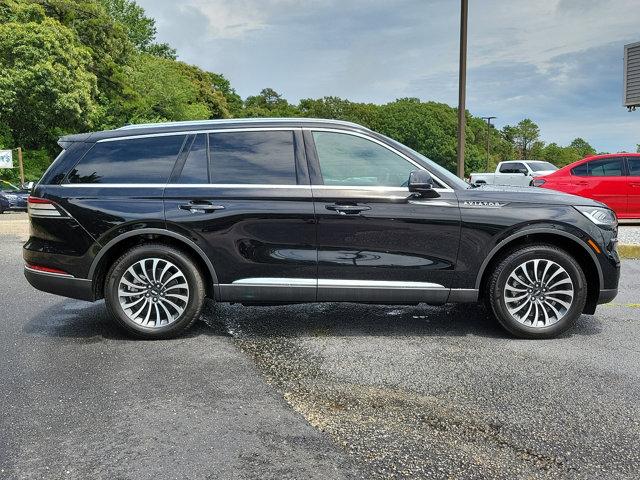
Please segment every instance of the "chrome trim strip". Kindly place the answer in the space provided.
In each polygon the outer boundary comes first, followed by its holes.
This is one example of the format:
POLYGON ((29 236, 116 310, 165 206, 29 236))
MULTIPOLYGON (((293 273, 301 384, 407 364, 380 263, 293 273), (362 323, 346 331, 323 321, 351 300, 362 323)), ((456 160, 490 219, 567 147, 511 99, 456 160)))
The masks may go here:
POLYGON ((260 277, 250 278, 238 279, 231 284, 234 285, 269 286, 294 287, 304 287, 317 286, 320 288, 360 288, 383 289, 445 289, 444 285, 428 282, 383 281, 360 280, 324 279, 300 278, 260 277))
POLYGON ((317 286, 317 280, 309 278, 289 278, 267 277, 257 277, 255 278, 246 278, 237 280, 231 283, 234 285, 268 286, 299 287, 306 287, 310 286, 314 287, 317 286))
MULTIPOLYGON (((61 278, 75 278, 73 275, 69 274, 56 273, 52 272, 47 272, 35 269, 32 268, 26 265, 25 264, 24 269, 29 271, 33 273, 49 276, 61 278)), ((82 280, 89 281, 88 279, 76 279, 78 280, 82 280)))
MULTIPOLYGON (((427 169, 403 153, 397 150, 391 146, 369 135, 358 132, 320 127, 316 128, 304 126, 303 130, 311 133, 315 131, 339 133, 363 138, 376 143, 399 156, 415 166, 422 171, 427 169)), ((453 192, 454 190, 436 175, 430 172, 428 173, 441 184, 445 186, 445 188, 434 188, 435 191, 440 191, 453 192)))
POLYGON ((428 282, 416 282, 394 281, 382 281, 360 280, 323 279, 318 279, 318 288, 333 288, 337 287, 344 288, 362 288, 385 289, 444 289, 445 287, 439 284, 428 282))
POLYGON ((115 137, 98 140, 94 143, 99 143, 144 138, 170 136, 184 136, 192 134, 207 133, 228 133, 254 131, 302 131, 301 127, 241 127, 235 128, 220 129, 179 131, 163 132, 115 137))
POLYGON ((459 207, 457 202, 434 199, 432 200, 409 200, 408 203, 413 205, 426 206, 454 207, 459 207))
POLYGON ((116 183, 111 184, 107 183, 102 184, 98 183, 92 184, 86 183, 81 183, 77 184, 60 184, 65 188, 207 188, 211 189, 215 188, 226 189, 247 189, 251 188, 262 189, 311 189, 311 185, 287 185, 265 184, 192 184, 150 183, 146 184, 142 183, 120 184, 116 183))

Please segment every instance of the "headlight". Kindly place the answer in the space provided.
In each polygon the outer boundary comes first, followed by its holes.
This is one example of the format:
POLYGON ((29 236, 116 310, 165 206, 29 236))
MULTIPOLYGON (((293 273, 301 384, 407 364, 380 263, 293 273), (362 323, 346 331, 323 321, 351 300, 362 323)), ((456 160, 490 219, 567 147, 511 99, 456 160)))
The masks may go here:
POLYGON ((600 207, 575 206, 576 209, 595 224, 602 227, 614 229, 617 225, 617 218, 614 212, 608 208, 600 207))

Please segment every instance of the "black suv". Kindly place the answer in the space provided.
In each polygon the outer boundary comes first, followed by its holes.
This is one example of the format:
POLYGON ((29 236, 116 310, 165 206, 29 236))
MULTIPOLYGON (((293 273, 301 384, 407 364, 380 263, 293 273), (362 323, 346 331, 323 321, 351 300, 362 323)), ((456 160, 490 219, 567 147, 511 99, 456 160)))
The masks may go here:
POLYGON ((34 288, 91 302, 104 297, 114 319, 131 333, 148 338, 172 337, 191 325, 198 317, 206 296, 216 301, 258 305, 310 302, 357 302, 395 304, 483 302, 512 335, 529 338, 549 338, 569 328, 581 313, 593 314, 597 304, 611 301, 617 293, 620 263, 616 251, 617 218, 606 206, 587 199, 535 188, 473 188, 414 150, 354 123, 313 119, 239 119, 230 120, 139 125, 60 138, 63 151, 36 186, 29 200, 31 235, 24 247, 25 275, 34 288))

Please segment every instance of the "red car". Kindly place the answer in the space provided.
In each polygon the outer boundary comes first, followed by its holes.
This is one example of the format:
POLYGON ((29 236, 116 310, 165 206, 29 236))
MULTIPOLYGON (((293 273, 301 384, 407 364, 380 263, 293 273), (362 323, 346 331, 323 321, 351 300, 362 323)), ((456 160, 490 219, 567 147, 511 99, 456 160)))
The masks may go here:
POLYGON ((534 178, 532 185, 590 198, 602 202, 614 211, 620 219, 640 219, 640 153, 622 153, 591 156, 566 166, 546 176, 534 178))

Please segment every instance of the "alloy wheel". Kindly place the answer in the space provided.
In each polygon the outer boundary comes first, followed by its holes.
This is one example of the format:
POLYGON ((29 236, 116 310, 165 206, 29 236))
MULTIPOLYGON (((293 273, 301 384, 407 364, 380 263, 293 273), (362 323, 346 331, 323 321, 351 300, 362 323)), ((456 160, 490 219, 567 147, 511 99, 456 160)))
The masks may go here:
POLYGON ((505 303, 508 311, 513 318, 524 325, 532 327, 545 327, 555 324, 565 316, 571 307, 575 292, 573 282, 567 271, 560 265, 553 261, 545 259, 533 259, 518 265, 511 273, 506 281, 503 294, 505 303))
POLYGON ((164 259, 158 258, 148 258, 136 262, 127 269, 121 278, 118 287, 118 297, 121 308, 130 320, 142 326, 153 328, 163 327, 176 321, 182 314, 187 307, 189 300, 189 286, 184 273, 174 264, 164 259))

